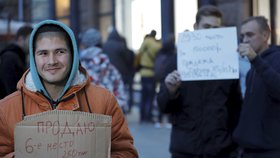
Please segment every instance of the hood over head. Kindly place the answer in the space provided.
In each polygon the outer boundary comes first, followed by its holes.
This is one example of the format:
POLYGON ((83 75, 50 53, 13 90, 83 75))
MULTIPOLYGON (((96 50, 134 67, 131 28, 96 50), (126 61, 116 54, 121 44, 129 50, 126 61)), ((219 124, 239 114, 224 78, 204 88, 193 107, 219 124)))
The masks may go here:
MULTIPOLYGON (((79 61, 77 45, 76 40, 74 34, 70 28, 63 23, 62 23, 58 21, 50 20, 46 20, 37 24, 33 30, 30 36, 29 47, 30 68, 30 72, 34 83, 37 90, 38 91, 46 96, 50 99, 52 99, 51 98, 43 85, 43 84, 38 73, 34 56, 34 39, 40 28, 47 25, 56 26, 64 30, 70 39, 70 46, 72 46, 71 50, 72 56, 72 65, 68 79, 64 87, 63 91, 59 96, 57 101, 59 101, 71 85, 75 77, 76 73, 78 73, 79 61)), ((48 32, 52 32, 51 30, 49 31, 45 31, 48 32)))
POLYGON ((108 37, 108 40, 111 40, 122 41, 123 39, 116 29, 114 28, 113 28, 108 37))

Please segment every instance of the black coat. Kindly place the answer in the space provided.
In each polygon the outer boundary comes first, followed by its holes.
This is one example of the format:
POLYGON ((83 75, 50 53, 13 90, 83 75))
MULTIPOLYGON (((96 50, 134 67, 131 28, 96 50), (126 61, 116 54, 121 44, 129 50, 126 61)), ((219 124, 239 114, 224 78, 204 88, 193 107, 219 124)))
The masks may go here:
POLYGON ((280 157, 280 61, 280 47, 271 47, 264 52, 260 55, 255 58, 251 63, 251 68, 247 75, 246 84, 246 91, 245 95, 244 102, 241 114, 240 121, 234 133, 234 137, 240 146, 247 149, 252 149, 269 153, 269 151, 277 152, 277 156, 265 156, 271 158, 280 157))
POLYGON ((0 87, 1 85, 0 92, 0 99, 15 91, 16 91, 16 87, 17 83, 23 74, 26 69, 26 56, 24 52, 20 47, 15 44, 10 44, 0 52, 0 77, 1 75, 0 82, 0 87))
POLYGON ((103 48, 104 53, 108 55, 109 58, 111 63, 115 66, 120 73, 123 79, 124 83, 132 82, 129 80, 132 80, 134 75, 133 63, 134 59, 134 52, 127 48, 126 44, 125 39, 121 37, 115 29, 109 34, 109 36, 106 42, 104 43, 103 48))
MULTIPOLYGON (((238 121, 242 100, 240 89, 239 80, 210 80, 206 81, 184 81, 179 89, 179 96, 175 99, 170 99, 170 96, 164 83, 161 84, 160 92, 157 97, 158 104, 163 112, 170 113, 172 118, 172 122, 173 126, 171 136, 170 150, 173 155, 187 155, 214 156, 226 153, 230 153, 236 147, 232 140, 231 135, 238 121)), ((166 73, 172 72, 176 67, 176 53, 171 60, 166 73)))

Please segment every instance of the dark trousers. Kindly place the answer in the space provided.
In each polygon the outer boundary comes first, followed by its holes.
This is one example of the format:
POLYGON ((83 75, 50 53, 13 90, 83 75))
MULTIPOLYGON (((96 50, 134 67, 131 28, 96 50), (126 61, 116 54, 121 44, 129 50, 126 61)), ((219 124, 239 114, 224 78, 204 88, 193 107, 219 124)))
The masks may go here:
POLYGON ((141 93, 141 97, 140 114, 140 121, 143 122, 151 122, 152 120, 151 112, 152 112, 154 98, 155 96, 155 85, 156 83, 154 78, 152 77, 142 77, 141 80, 141 84, 142 88, 141 93))
POLYGON ((134 103, 134 91, 133 87, 134 81, 134 73, 130 72, 127 73, 129 74, 126 74, 122 75, 123 80, 125 87, 125 88, 128 93, 128 108, 130 109, 128 109, 130 113, 130 111, 134 103))
POLYGON ((126 82, 126 86, 128 93, 128 98, 129 96, 128 101, 128 108, 130 109, 128 109, 130 113, 132 107, 134 103, 134 95, 133 84, 133 80, 129 82, 127 84, 126 82))

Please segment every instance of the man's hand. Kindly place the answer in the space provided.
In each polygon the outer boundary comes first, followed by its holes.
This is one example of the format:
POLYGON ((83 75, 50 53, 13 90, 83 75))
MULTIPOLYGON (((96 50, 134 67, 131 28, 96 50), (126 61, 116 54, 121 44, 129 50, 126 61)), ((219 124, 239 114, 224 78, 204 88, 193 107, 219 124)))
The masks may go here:
POLYGON ((245 43, 240 43, 238 49, 238 51, 242 57, 247 56, 247 57, 250 61, 254 60, 257 55, 256 53, 250 45, 251 44, 245 43))
POLYGON ((174 70, 173 72, 169 73, 165 79, 165 84, 170 94, 173 96, 176 94, 177 90, 180 86, 181 85, 181 81, 180 74, 179 75, 178 71, 174 70))
POLYGON ((15 153, 13 152, 11 153, 10 153, 6 155, 3 157, 0 156, 0 158, 14 158, 15 157, 15 153))

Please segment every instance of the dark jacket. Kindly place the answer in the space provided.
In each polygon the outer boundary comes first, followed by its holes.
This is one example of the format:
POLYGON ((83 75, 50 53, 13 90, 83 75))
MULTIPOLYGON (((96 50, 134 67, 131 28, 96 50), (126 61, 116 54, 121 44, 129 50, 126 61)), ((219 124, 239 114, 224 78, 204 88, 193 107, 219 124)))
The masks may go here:
POLYGON ((113 29, 108 38, 106 42, 104 43, 103 48, 104 53, 107 54, 111 62, 118 70, 120 72, 125 83, 129 82, 133 77, 134 73, 133 64, 134 56, 134 52, 128 49, 126 45, 125 39, 121 37, 115 29, 113 29))
POLYGON ((271 47, 264 52, 258 56, 251 62, 252 66, 247 76, 246 85, 247 89, 245 95, 243 107, 241 114, 240 121, 234 133, 234 137, 240 146, 244 148, 260 150, 278 150, 278 157, 280 157, 280 61, 280 47, 271 47))
POLYGON ((18 82, 26 69, 26 56, 24 52, 18 45, 14 44, 10 44, 0 52, 0 76, 1 74, 0 83, 1 86, 0 91, 0 99, 15 91, 16 91, 17 82, 18 82))
POLYGON ((163 43, 161 48, 157 54, 156 55, 154 63, 154 67, 155 79, 158 81, 164 80, 165 76, 166 78, 166 73, 165 73, 167 66, 168 61, 172 58, 173 54, 176 54, 176 47, 174 41, 168 40, 163 43))
MULTIPOLYGON (((208 157, 226 154, 231 152, 235 147, 232 141, 231 134, 237 123, 242 102, 240 88, 238 80, 210 80, 206 81, 194 81, 182 82, 181 86, 178 91, 179 96, 175 99, 170 99, 171 97, 168 92, 166 86, 162 82, 160 90, 157 98, 158 104, 163 112, 171 113, 172 121, 173 126, 171 136, 170 150, 173 155, 193 155, 208 156, 208 157)), ((168 68, 167 73, 177 68, 176 67, 176 55, 173 55, 173 61, 168 68)))

